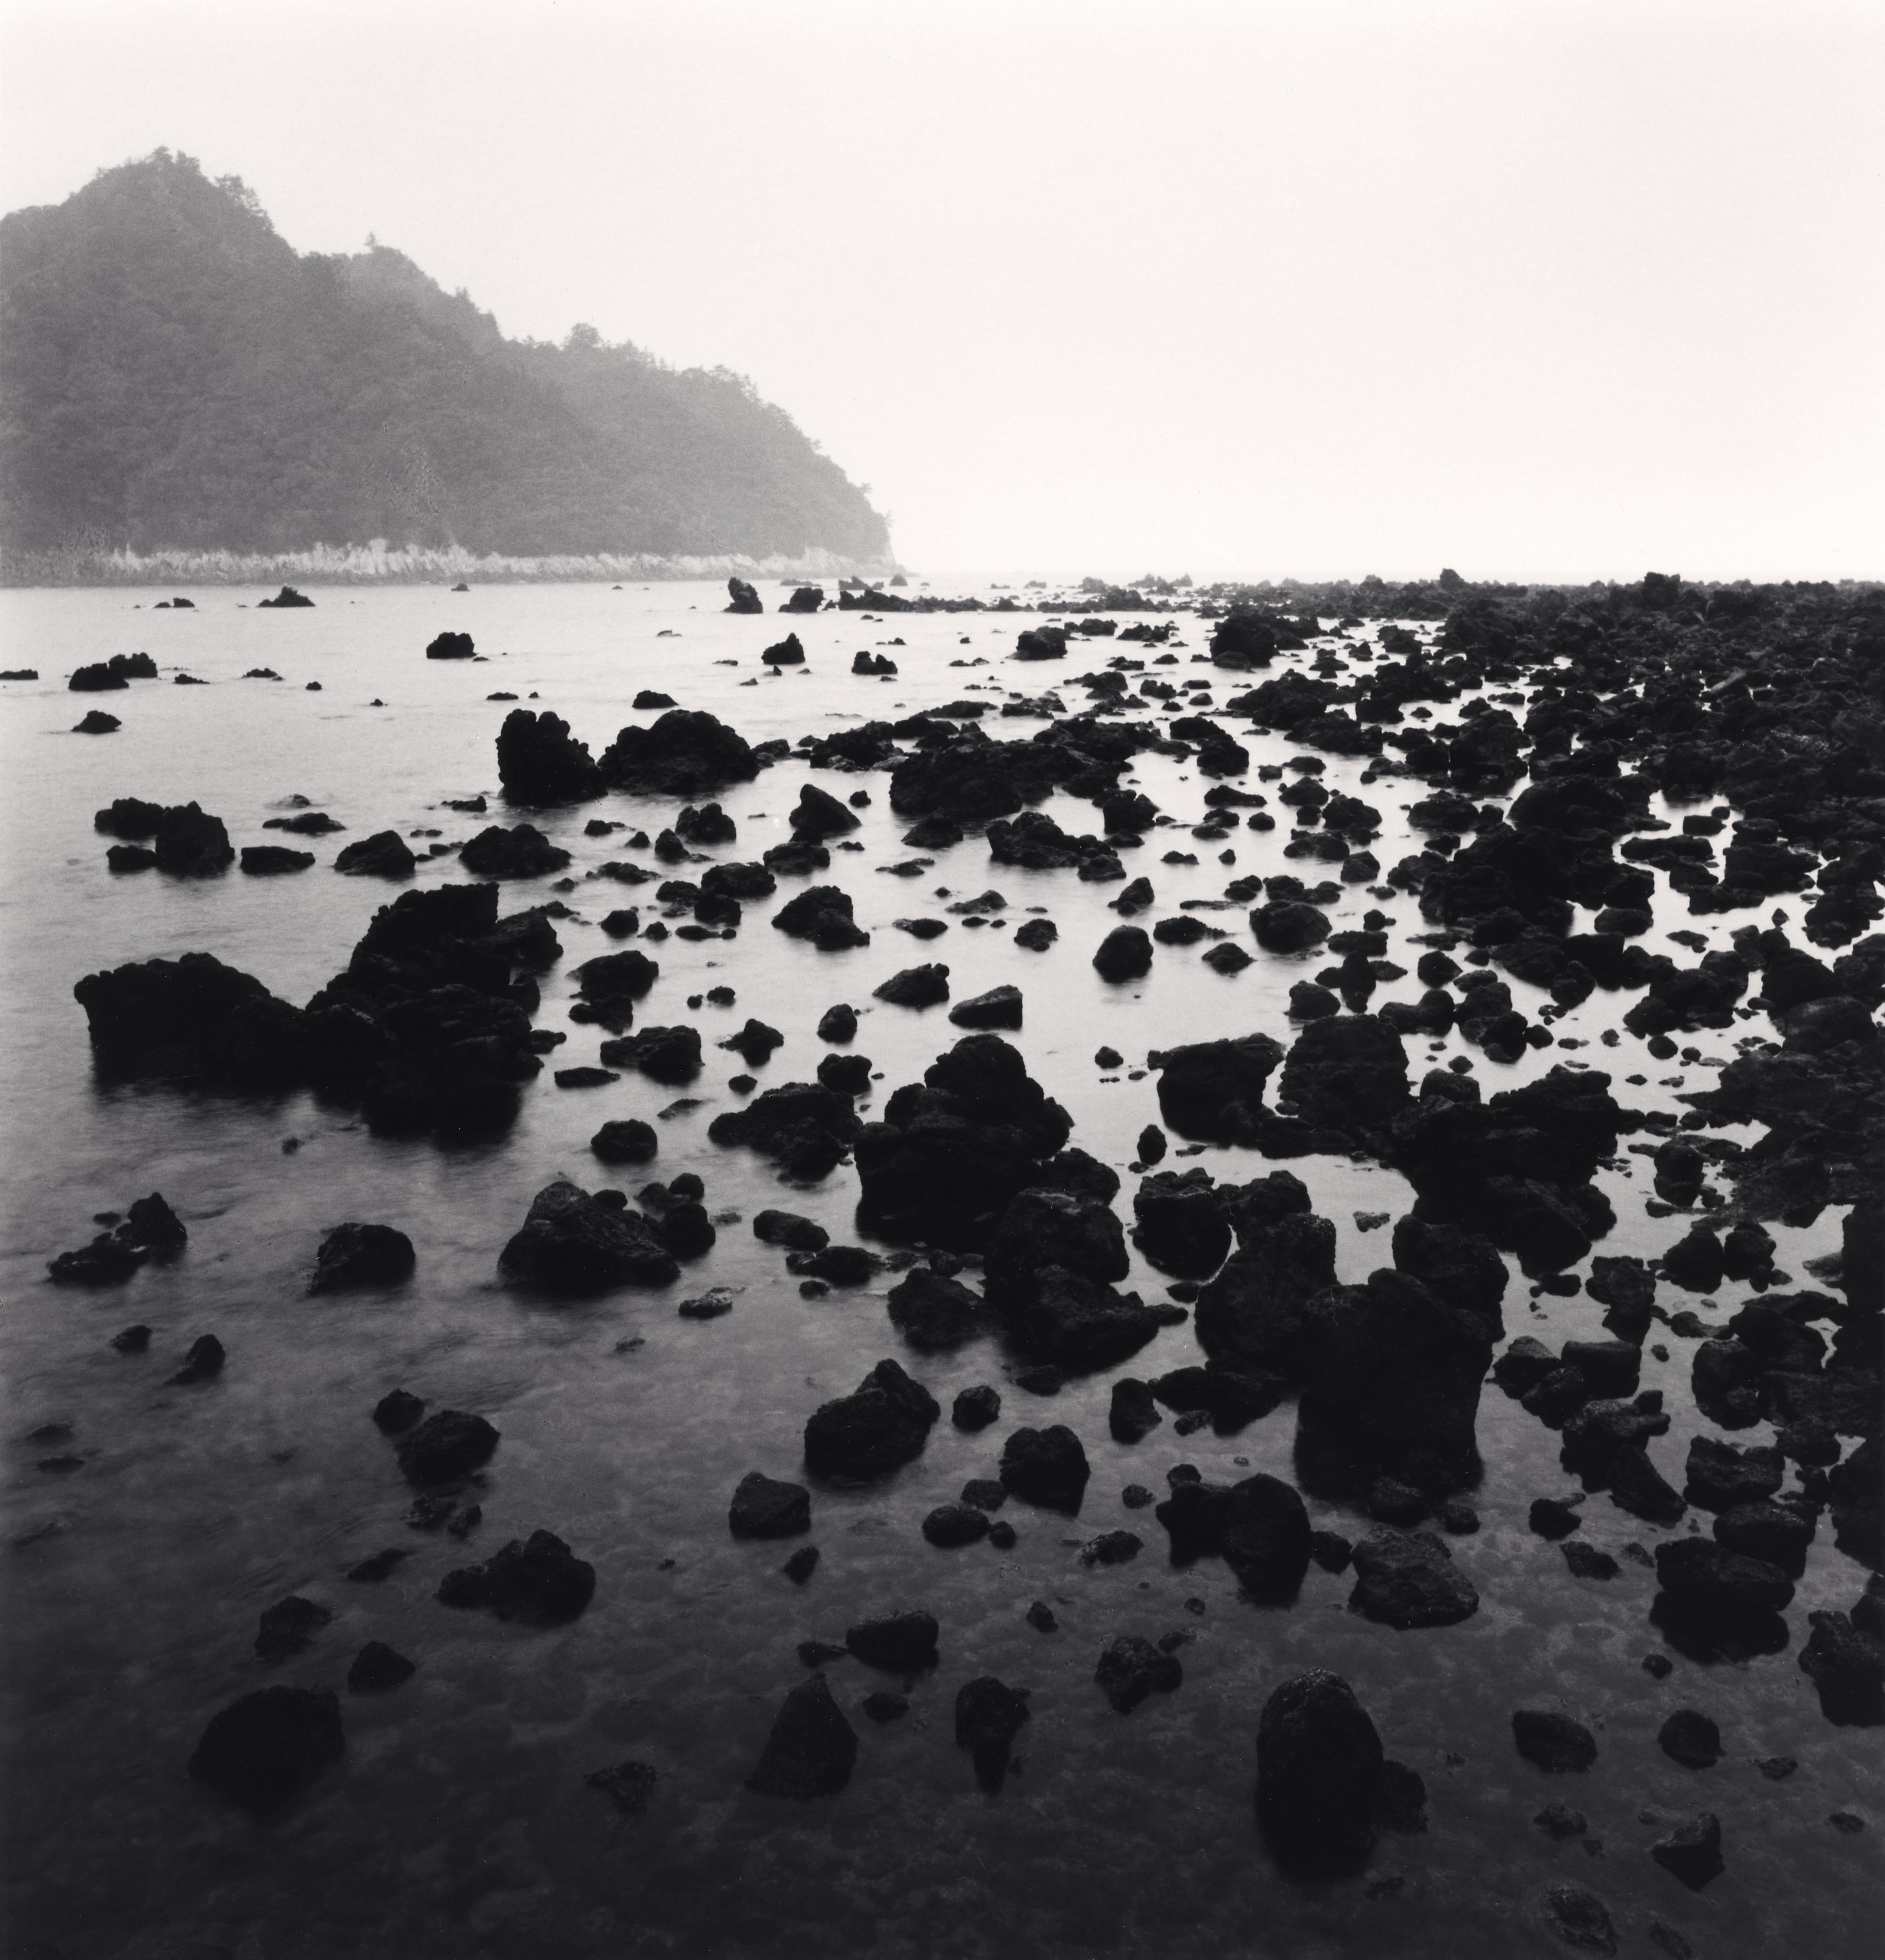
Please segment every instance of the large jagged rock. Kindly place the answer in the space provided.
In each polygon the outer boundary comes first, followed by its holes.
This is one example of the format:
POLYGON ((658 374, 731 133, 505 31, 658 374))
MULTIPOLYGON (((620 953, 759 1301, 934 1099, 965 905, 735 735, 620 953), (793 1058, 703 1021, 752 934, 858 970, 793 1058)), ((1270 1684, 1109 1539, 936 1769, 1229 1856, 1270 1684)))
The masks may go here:
POLYGON ((702 1068, 702 1048, 699 1030, 686 1024, 675 1026, 651 1025, 602 1043, 598 1052, 600 1062, 607 1068, 633 1068, 653 1080, 673 1087, 693 1083, 702 1068))
POLYGON ((489 826, 463 845, 459 855, 461 865, 479 877, 495 879, 537 877, 563 868, 570 862, 571 853, 556 845, 534 826, 526 822, 508 829, 498 826, 489 826))
POLYGON ((1408 1102, 1407 1060, 1401 1036, 1385 1023, 1371 1016, 1348 1015, 1310 1022, 1299 1035, 1284 1063, 1278 1086, 1278 1101, 1294 1104, 1302 1120, 1313 1125, 1356 1134, 1384 1132, 1408 1102))
POLYGON ((1782 1570, 1766 1561, 1734 1552, 1712 1540, 1692 1537, 1664 1542, 1654 1548, 1657 1578, 1673 1610, 1704 1632, 1728 1631, 1782 1612, 1792 1599, 1794 1585, 1782 1570))
POLYGON ((1133 1199, 1137 1226, 1134 1239, 1142 1255, 1161 1270, 1183 1276, 1204 1278, 1216 1271, 1230 1251, 1233 1233, 1227 1213, 1232 1189, 1217 1187, 1208 1170, 1196 1165, 1183 1172, 1161 1172, 1144 1177, 1133 1199))
POLYGON ((1885 1721, 1885 1616, 1880 1612, 1877 1595, 1867 1595, 1852 1616, 1838 1612, 1818 1611, 1807 1615, 1813 1631, 1797 1661, 1800 1669, 1813 1681, 1826 1719, 1836 1725, 1877 1726, 1885 1721))
POLYGON ((927 1267, 913 1268, 889 1293, 886 1303, 891 1321, 906 1340, 920 1351, 935 1352, 957 1347, 989 1332, 992 1324, 982 1297, 954 1278, 946 1278, 927 1267))
POLYGON ((822 951, 833 951, 870 944, 871 935, 855 924, 852 902, 849 895, 835 886, 814 886, 794 896, 776 912, 771 922, 773 928, 791 937, 809 940, 822 951))
POLYGON ((236 858, 222 819, 204 812, 193 802, 166 810, 155 829, 153 845, 157 869, 171 876, 202 878, 221 874, 236 858))
POLYGON ((658 1286, 669 1284, 680 1275, 677 1261, 655 1239, 640 1213, 605 1205, 570 1181, 559 1179, 542 1188, 533 1200, 524 1225, 505 1245, 498 1262, 507 1273, 552 1290, 586 1293, 622 1284, 658 1286))
POLYGON ((1056 1189, 1035 1188, 1021 1192, 1007 1208, 989 1241, 984 1259, 985 1290, 991 1304, 1004 1308, 1021 1304, 1030 1296, 1036 1277, 1049 1267, 1061 1268, 1096 1282, 1107 1283, 1126 1278, 1130 1263, 1120 1223, 1108 1205, 1056 1189))
POLYGON ((1265 1838, 1279 1862, 1288 1869, 1313 1872, 1340 1870, 1359 1863, 1371 1847, 1384 1780, 1384 1752, 1377 1731, 1345 1679, 1319 1669, 1282 1683, 1266 1701, 1258 1726, 1256 1811, 1265 1838))
POLYGON ((883 1476, 920 1454, 941 1411, 935 1399, 893 1360, 885 1359, 867 1374, 855 1392, 821 1405, 804 1425, 804 1452, 807 1465, 817 1474, 861 1481, 883 1476))
POLYGON ((705 711, 675 708, 664 713, 648 727, 625 726, 597 764, 603 779, 613 788, 638 794, 693 798, 756 777, 760 765, 752 749, 737 733, 705 711))
POLYGON ((787 1177, 812 1182, 829 1173, 859 1138, 861 1125, 849 1096, 821 1083, 791 1083, 769 1088, 743 1108, 721 1112, 709 1125, 708 1136, 716 1144, 750 1147, 774 1160, 787 1177))
POLYGON ((1301 1363, 1303 1335, 1310 1303, 1334 1283, 1336 1232, 1329 1220, 1304 1212, 1243 1230, 1243 1245, 1201 1293, 1195 1308, 1199 1342, 1212 1359, 1232 1366, 1259 1367, 1294 1375, 1301 1363))
POLYGON ((1358 1577, 1350 1605, 1367 1617, 1400 1630, 1444 1626, 1457 1623, 1477 1612, 1479 1602, 1476 1590, 1454 1562, 1445 1541, 1434 1534, 1381 1529, 1371 1534, 1354 1548, 1354 1562, 1358 1577))
POLYGON ((548 710, 538 713, 518 708, 508 714, 495 740, 500 781, 507 798, 528 806, 546 807, 591 800, 604 794, 607 786, 587 745, 574 739, 568 723, 548 710))
POLYGON ((921 1085, 904 1085, 887 1099, 882 1121, 866 1125, 857 1138, 856 1157, 861 1185, 860 1222, 886 1236, 913 1236, 943 1243, 982 1244, 1020 1192, 1041 1182, 1071 1128, 1065 1112, 1033 1080, 1018 1051, 992 1032, 966 1036, 930 1066, 921 1085))
POLYGON ((1138 1293, 1125 1293, 1065 1267, 1051 1265, 1030 1272, 1019 1289, 1005 1296, 1004 1320, 1017 1346, 1027 1354, 1068 1370, 1089 1370, 1115 1365, 1142 1348, 1162 1327, 1183 1318, 1182 1310, 1147 1306, 1138 1293))
POLYGON ((747 1787, 761 1795, 804 1800, 835 1794, 849 1783, 858 1749, 856 1732, 833 1698, 824 1675, 818 1673, 788 1692, 772 1728, 758 1763, 747 1781, 747 1787))
POLYGON ((198 1073, 246 1082, 285 1083, 302 1078, 309 1066, 309 1037, 304 1011, 275 998, 262 982, 205 953, 186 953, 177 960, 154 959, 88 975, 74 985, 73 994, 86 1012, 91 1045, 101 1067, 127 1073, 198 1073))
POLYGON ((1298 1351, 1302 1389, 1296 1457, 1306 1484, 1333 1494, 1357 1497, 1384 1473, 1436 1495, 1470 1484, 1479 1474, 1476 1428, 1479 1393, 1501 1323, 1435 1292, 1406 1274, 1380 1268, 1364 1287, 1332 1287, 1310 1304, 1298 1351))

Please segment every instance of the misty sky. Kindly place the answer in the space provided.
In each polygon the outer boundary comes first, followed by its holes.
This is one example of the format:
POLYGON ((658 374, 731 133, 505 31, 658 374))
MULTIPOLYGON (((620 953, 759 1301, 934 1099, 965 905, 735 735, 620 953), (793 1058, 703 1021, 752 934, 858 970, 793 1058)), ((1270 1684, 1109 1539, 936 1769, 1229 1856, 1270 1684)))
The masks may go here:
POLYGON ((0 0, 0 202, 59 201, 100 168, 165 145, 246 180, 297 249, 357 250, 371 232, 495 313, 507 333, 560 339, 578 320, 676 362, 734 367, 789 411, 891 514, 899 555, 919 570, 1297 577, 1431 574, 1525 578, 1885 576, 1883 317, 1885 5, 1796 0, 0 0))

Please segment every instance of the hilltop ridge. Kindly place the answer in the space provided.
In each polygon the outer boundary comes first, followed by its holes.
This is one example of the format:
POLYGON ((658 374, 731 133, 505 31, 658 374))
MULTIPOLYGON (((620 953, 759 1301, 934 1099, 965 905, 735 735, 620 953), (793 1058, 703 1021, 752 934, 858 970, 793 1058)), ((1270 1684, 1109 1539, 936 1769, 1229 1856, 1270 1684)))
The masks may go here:
POLYGON ((161 151, 99 174, 62 204, 25 208, 0 218, 0 548, 11 561, 60 552, 282 553, 386 540, 394 548, 548 555, 740 554, 757 558, 824 553, 864 565, 888 560, 888 528, 866 496, 780 409, 728 370, 680 370, 578 326, 562 346, 508 339, 465 293, 447 294, 405 255, 375 242, 353 256, 296 253, 239 178, 209 179, 193 158, 161 151))

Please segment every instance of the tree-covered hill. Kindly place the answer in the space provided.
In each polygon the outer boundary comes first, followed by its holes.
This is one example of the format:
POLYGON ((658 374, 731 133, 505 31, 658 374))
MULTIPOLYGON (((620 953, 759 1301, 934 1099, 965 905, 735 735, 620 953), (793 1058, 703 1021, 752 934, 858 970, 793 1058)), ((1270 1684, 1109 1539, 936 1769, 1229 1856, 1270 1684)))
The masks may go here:
POLYGON ((353 257, 296 253, 238 179, 209 180, 193 159, 162 151, 100 174, 62 205, 22 209, 0 219, 0 543, 11 554, 72 546, 275 552, 370 541, 516 555, 616 553, 793 555, 820 549, 864 561, 888 554, 886 524, 841 469, 744 380, 724 370, 679 371, 578 327, 563 347, 508 341, 465 294, 448 295, 402 254, 377 245, 353 257))

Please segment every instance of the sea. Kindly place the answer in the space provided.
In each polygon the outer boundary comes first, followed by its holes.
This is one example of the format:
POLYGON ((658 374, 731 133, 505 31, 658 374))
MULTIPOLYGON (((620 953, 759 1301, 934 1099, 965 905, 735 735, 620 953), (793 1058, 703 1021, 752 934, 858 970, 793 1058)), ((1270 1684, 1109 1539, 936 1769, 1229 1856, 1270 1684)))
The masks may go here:
MULTIPOLYGON (((848 1002, 877 1108, 957 1038, 946 1010, 878 1003, 872 990, 896 969, 946 963, 956 999, 1009 982, 1024 990, 1024 1027, 1009 1037, 1074 1122, 1073 1142, 1120 1171, 1129 1225, 1136 1138, 1159 1117, 1148 1052, 1263 1030, 1285 1042, 1288 989, 1327 957, 1258 952, 1241 909, 1200 915, 1240 937, 1255 963, 1231 976, 1160 946, 1142 981, 1103 982, 1090 965, 1118 886, 993 864, 973 833, 914 879, 887 776, 810 772, 795 759, 721 798, 739 827, 712 857, 750 860, 787 836, 802 781, 861 789, 858 852, 834 852, 830 880, 851 893, 868 946, 820 953, 750 902, 737 938, 651 946, 661 975, 637 1022, 699 1027, 708 1065, 677 1114, 680 1093, 631 1072, 601 1088, 559 1090, 549 1067, 502 1138, 457 1146, 371 1134, 357 1111, 310 1095, 107 1081, 95 1070, 74 985, 83 975, 150 957, 217 956, 300 1004, 343 967, 394 890, 331 861, 342 845, 393 829, 420 854, 419 888, 461 877, 453 850, 499 804, 494 736, 514 697, 554 711, 598 753, 656 689, 734 725, 751 742, 823 733, 963 696, 997 705, 1129 651, 1098 639, 1062 663, 1008 661, 1030 617, 729 615, 723 587, 311 587, 307 609, 262 609, 260 589, 13 589, 0 593, 0 1031, 8 1058, 0 1341, 4 1342, 10 1951, 65 1960, 1008 1955, 1485 1956, 1567 1951, 1542 1909, 1554 1886, 1577 1885, 1602 1901, 1633 1954, 1876 1952, 1882 1808, 1877 1730, 1835 1727, 1798 1667, 1807 1613, 1850 1607, 1867 1576, 1822 1527, 1789 1614, 1788 1648, 1740 1663, 1641 1664, 1666 1647, 1648 1615, 1654 1575, 1627 1556, 1616 1579, 1575 1578, 1527 1523, 1528 1507, 1575 1490, 1557 1437, 1488 1381, 1478 1413, 1477 1532, 1450 1542, 1481 1608, 1462 1624, 1404 1632, 1350 1610, 1353 1574, 1312 1567, 1287 1607, 1241 1598, 1221 1561, 1177 1564, 1150 1511, 1126 1506, 1182 1463, 1223 1481, 1292 1472, 1294 1404, 1230 1435, 1173 1424, 1131 1446, 1108 1433, 1110 1386, 1200 1360, 1189 1324, 1170 1327, 1124 1367, 1030 1395, 992 1340, 934 1357, 909 1351, 890 1325, 884 1293, 897 1276, 803 1297, 750 1220, 769 1206, 872 1245, 842 1165, 814 1188, 709 1142, 745 1063, 715 1047, 752 1016, 779 1029, 762 1084, 809 1080, 826 1048, 814 1030, 826 1008, 848 1002), (1364 1869, 1311 1883, 1272 1858, 1253 1804, 1258 1718, 1285 1679, 1313 1667, 1352 1683, 1387 1752, 1425 1780, 1425 1829, 1384 1834, 1364 1869), (556 1178, 591 1188, 696 1172, 718 1242, 671 1286, 558 1302, 506 1282, 497 1265, 534 1195, 556 1178), (735 1540, 728 1503, 748 1472, 801 1481, 805 1418, 884 1357, 898 1359, 945 1411, 921 1457, 862 1488, 813 1481, 816 1572, 801 1587, 781 1570, 792 1544, 735 1540), (919 1606, 941 1623, 939 1664, 907 1684, 852 1659, 826 1666, 861 1740, 840 1794, 794 1804, 745 1787, 807 1641, 919 1606), (275 1682, 342 1691, 345 1756, 285 1813, 260 1821, 192 1780, 186 1763, 210 1717, 275 1682), (198 802, 240 848, 304 797, 347 827, 313 841, 316 865, 279 877, 113 876, 93 813, 118 797, 198 802), (412 1496, 370 1417, 401 1387, 501 1431, 463 1542, 407 1522, 412 1496), (1065 1424, 1092 1468, 1078 1515, 1011 1500, 1017 1542, 939 1550, 919 1534, 931 1507, 993 1472, 1018 1424, 1065 1424), (540 1528, 595 1565, 594 1602, 578 1621, 540 1629, 451 1608, 435 1597, 444 1573, 540 1528), (160 1191, 189 1231, 188 1249, 124 1284, 55 1287, 46 1264, 129 1202, 160 1191), (954 1700, 982 1675, 1030 1691, 1014 1772, 998 1794, 980 1789, 954 1731, 954 1700), (396 1226, 417 1251, 413 1277, 395 1287, 309 1297, 317 1245, 345 1220, 396 1226), (1095 1682, 1101 1649, 1117 1635, 1177 1634, 1183 1683, 1122 1716, 1095 1682), (1515 1752, 1513 1712, 1559 1710, 1589 1726, 1596 1765, 1547 1775, 1515 1752), (1706 1809, 1721 1820, 1725 1869, 1692 1893, 1648 1855, 1673 1825, 1706 1809), (296 1593, 333 1618, 300 1653, 274 1666, 253 1651, 258 1615, 296 1593), (1683 1768, 1657 1745, 1673 1711, 1694 1708, 1719 1725, 1726 1753, 1705 1771, 1683 1768), (1044 953, 946 908, 992 888, 1013 923, 1044 907, 1059 941, 1044 953), (641 1117, 660 1133, 646 1170, 602 1165, 588 1140, 605 1120, 641 1117), (75 695, 66 676, 116 654, 148 651, 160 670, 123 692, 75 695), (417 1663, 405 1687, 378 1696, 342 1688, 369 1640, 417 1663), (585 1780, 626 1758, 655 1776, 644 1812, 629 1814, 585 1780), (960 1389, 995 1386, 1002 1417, 966 1434, 945 1412, 960 1389), (197 1336, 227 1351, 221 1376, 165 1386, 197 1336), (1119 1564, 1083 1562, 1082 1548, 1109 1531, 1145 1540, 1119 1564), (429 661, 425 649, 446 629, 471 634, 476 661, 429 661), (880 1726, 859 1711, 869 1692, 908 1694, 904 1719, 880 1726), (705 1321, 677 1312, 711 1286, 730 1289, 731 1312, 705 1321), (342 1576, 369 1554, 409 1554, 383 1583, 342 1576), (794 629, 807 654, 777 677, 759 662, 794 629), (1533 1822, 1556 1800, 1586 1827, 1555 1839, 1533 1822), (149 1353, 120 1353, 110 1338, 131 1322, 154 1329, 149 1353), (893 922, 917 913, 952 928, 920 943, 893 922), (71 732, 97 706, 122 719, 103 737, 71 732), (724 985, 735 1004, 690 1010, 686 997, 724 985), (1776 1757, 1798 1767, 1782 1781, 1755 1767, 1776 1757)), ((594 1061, 603 1029, 575 1022, 573 972, 634 891, 586 876, 625 852, 584 824, 600 815, 654 834, 677 807, 616 794, 530 819, 572 854, 571 891, 512 881, 506 911, 564 897, 538 1026, 569 1037, 549 1067, 594 1061)), ((1314 867, 1285 859, 1288 829, 1191 839, 1208 784, 1192 763, 1149 754, 1127 775, 1182 826, 1150 834, 1129 868, 1158 890, 1157 917, 1224 884, 1314 867)), ((1763 1020, 1690 1038, 1699 1059, 1661 1062, 1603 1036, 1631 997, 1597 992, 1555 1023, 1644 1109, 1682 1110, 1763 1020)), ((1393 1172, 1345 1157, 1291 1160, 1335 1227, 1341 1278, 1393 1262, 1377 1214, 1398 1217, 1413 1195, 1393 1172)), ((1661 1328, 1642 1385, 1661 1390, 1673 1424, 1651 1454, 1679 1486, 1698 1416, 1689 1384, 1693 1345, 1661 1328)), ((1623 1156, 1597 1180, 1616 1208, 1601 1252, 1648 1256, 1686 1227, 1647 1213, 1644 1159, 1623 1156)), ((1384 865, 1418 848, 1404 807, 1426 791, 1412 779, 1357 788, 1364 762, 1328 756, 1324 782, 1374 802, 1384 865)), ((1588 1295, 1534 1294, 1514 1264, 1508 1335, 1600 1338, 1588 1295)), ((1501 1065, 1457 1038, 1409 1045, 1415 1073, 1469 1053, 1489 1091, 1543 1073, 1562 1052, 1501 1065)), ((1836 1251, 1841 1214, 1771 1226, 1779 1267, 1809 1286, 1806 1262, 1836 1251)), ((1619 1555, 1664 1535, 1599 1497, 1586 1504, 1584 1536, 1619 1555)), ((1333 918, 1348 928, 1378 902, 1399 935, 1422 929, 1416 899, 1346 886, 1333 918)), ((1255 1152, 1216 1146, 1164 1166, 1241 1182, 1277 1168, 1255 1152)), ((1769 915, 1659 914, 1646 944, 1699 923, 1711 943, 1769 915)), ((1179 615, 1176 679, 1204 657, 1208 627, 1179 615)), ((1098 828, 1091 804, 1056 796, 1042 807, 1075 832, 1098 828)), ((1285 739, 1233 725, 1256 763, 1282 762, 1285 739)), ((1358 1538, 1368 1522, 1310 1498, 1312 1522, 1358 1538)), ((1170 1280, 1135 1253, 1125 1285, 1162 1300, 1170 1280)), ((1746 1292, 1660 1303, 1724 1319, 1746 1292)), ((998 737, 1045 725, 1025 717, 985 724, 998 737)))

